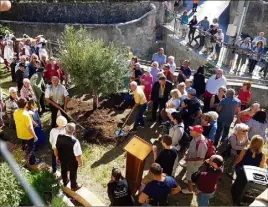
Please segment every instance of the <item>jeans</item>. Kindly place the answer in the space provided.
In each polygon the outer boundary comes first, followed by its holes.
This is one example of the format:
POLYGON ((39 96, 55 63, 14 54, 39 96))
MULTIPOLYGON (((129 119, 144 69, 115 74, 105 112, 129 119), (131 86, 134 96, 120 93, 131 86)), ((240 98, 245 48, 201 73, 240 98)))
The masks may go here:
POLYGON ((134 126, 135 127, 140 126, 138 125, 143 126, 144 126, 144 120, 143 115, 146 110, 147 106, 147 103, 146 103, 142 105, 139 105, 137 109, 138 109, 137 112, 135 121, 134 126))
POLYGON ((226 123, 219 121, 217 123, 217 128, 215 136, 215 140, 214 145, 217 146, 221 136, 222 134, 221 143, 223 143, 228 136, 229 135, 229 131, 231 123, 226 123))
POLYGON ((213 197, 214 193, 214 192, 209 194, 201 193, 197 195, 197 200, 198 206, 208 206, 209 202, 209 200, 213 197))
POLYGON ((34 138, 27 140, 22 140, 22 150, 26 152, 26 155, 28 159, 28 161, 30 165, 34 165, 36 163, 36 159, 34 151, 35 151, 35 145, 34 138))

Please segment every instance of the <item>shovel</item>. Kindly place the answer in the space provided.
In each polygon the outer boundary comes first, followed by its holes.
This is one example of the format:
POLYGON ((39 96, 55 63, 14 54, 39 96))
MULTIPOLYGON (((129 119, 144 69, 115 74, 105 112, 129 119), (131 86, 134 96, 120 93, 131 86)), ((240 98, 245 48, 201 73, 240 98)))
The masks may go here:
POLYGON ((133 107, 131 111, 125 121, 120 129, 116 130, 116 133, 115 131, 116 136, 123 136, 123 134, 122 130, 125 126, 130 117, 133 112, 135 108, 133 107))

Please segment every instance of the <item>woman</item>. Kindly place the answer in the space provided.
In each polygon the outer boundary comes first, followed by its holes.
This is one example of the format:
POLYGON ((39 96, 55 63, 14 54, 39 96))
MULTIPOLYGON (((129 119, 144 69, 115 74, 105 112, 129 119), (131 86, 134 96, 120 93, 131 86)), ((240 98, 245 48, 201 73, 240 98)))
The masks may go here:
POLYGON ((216 135, 217 126, 217 122, 218 116, 219 116, 217 112, 213 111, 210 111, 205 114, 210 118, 210 129, 208 135, 208 137, 207 138, 213 141, 214 141, 215 133, 216 135))
POLYGON ((179 108, 180 104, 180 100, 181 94, 179 90, 177 89, 173 89, 172 91, 171 89, 170 95, 171 97, 166 104, 166 106, 163 110, 162 108, 161 114, 161 118, 162 116, 163 121, 167 121, 168 119, 168 113, 171 114, 171 113, 176 111, 179 108))
MULTIPOLYGON (((246 148, 249 142, 248 139, 248 132, 249 128, 246 124, 242 123, 238 124, 237 124, 234 129, 234 133, 229 137, 230 149, 230 154, 227 159, 226 162, 226 168, 227 170, 226 172, 232 179, 233 175, 233 170, 232 166, 234 161, 243 149, 246 148)), ((228 153, 229 155, 229 152, 228 153)))
POLYGON ((29 80, 32 76, 32 75, 36 73, 37 65, 36 67, 37 63, 38 57, 36 54, 32 54, 28 68, 29 68, 29 80))
POLYGON ((250 106, 250 108, 244 110, 239 113, 238 112, 237 119, 236 123, 243 123, 247 124, 249 120, 253 117, 256 112, 260 111, 260 104, 256 102, 254 103, 250 106))
MULTIPOLYGON (((171 72, 173 76, 176 69, 176 66, 174 58, 174 56, 169 56, 168 59, 167 64, 169 64, 170 68, 170 72, 171 72)), ((175 80, 171 81, 174 82, 174 81, 175 80)))
POLYGON ((36 97, 33 90, 31 85, 30 84, 30 80, 28 78, 24 78, 23 81, 23 86, 21 90, 20 89, 20 94, 21 98, 28 99, 34 99, 32 100, 36 101, 36 97))
POLYGON ((196 15, 194 15, 190 22, 189 21, 189 25, 188 23, 190 29, 188 34, 189 44, 190 46, 194 38, 195 30, 196 32, 196 27, 195 27, 198 22, 197 19, 196 15))
POLYGON ((181 24, 182 38, 185 38, 187 33, 189 18, 187 14, 187 11, 184 11, 182 17, 181 15, 181 20, 180 22, 181 24))
POLYGON ((129 71, 132 72, 134 71, 135 65, 135 64, 139 62, 138 61, 137 57, 131 57, 133 58, 129 61, 129 65, 128 68, 129 66, 129 71))
POLYGON ((144 87, 144 91, 146 98, 147 102, 151 101, 150 100, 150 96, 152 88, 153 78, 151 74, 150 74, 148 69, 146 67, 144 70, 144 74, 142 75, 140 79, 141 85, 145 86, 144 87))
POLYGON ((34 129, 35 133, 38 138, 37 142, 35 143, 38 145, 43 145, 45 142, 45 137, 42 130, 41 121, 39 116, 37 107, 35 105, 35 100, 33 99, 29 99, 27 105, 27 109, 32 119, 34 129))
MULTIPOLYGON (((171 138, 172 136, 172 145, 176 150, 178 152, 182 152, 181 147, 179 144, 180 141, 184 133, 184 125, 182 119, 181 113, 179 112, 174 112, 170 114, 168 114, 168 115, 172 123, 172 127, 170 127, 168 133, 171 138)), ((174 165, 175 168, 177 165, 175 166, 175 162, 174 165)), ((182 157, 180 156, 179 156, 180 158, 182 157)))
POLYGON ((153 79, 153 85, 157 80, 158 82, 158 76, 157 75, 161 70, 160 71, 158 62, 154 61, 156 62, 153 62, 151 66, 152 66, 150 69, 150 74, 152 75, 153 79))
POLYGON ((180 102, 181 102, 185 99, 187 98, 187 93, 185 87, 186 89, 186 86, 184 82, 181 82, 183 83, 179 83, 177 86, 177 89, 180 91, 181 95, 180 102))
POLYGON ((245 110, 248 106, 249 102, 250 104, 251 98, 251 93, 250 89, 251 87, 251 83, 249 81, 245 81, 247 82, 244 82, 242 88, 239 90, 237 98, 241 101, 241 110, 245 110))
POLYGON ((268 126, 267 121, 267 113, 264 111, 259 111, 255 113, 252 118, 248 121, 247 125, 250 127, 249 132, 249 140, 251 140, 254 135, 260 135, 263 139, 265 144, 266 140, 266 130, 268 126))
POLYGON ((233 165, 233 169, 234 167, 237 175, 238 176, 242 171, 242 167, 245 165, 255 166, 257 167, 264 168, 265 160, 265 154, 261 151, 263 151, 263 146, 264 144, 263 139, 261 136, 257 135, 254 135, 251 141, 249 148, 245 149, 244 148, 236 159, 233 165))
POLYGON ((193 81, 193 85, 192 87, 196 90, 196 94, 199 99, 200 97, 200 96, 204 94, 205 90, 206 82, 205 83, 204 69, 204 65, 201 65, 198 69, 196 73, 194 75, 193 81))
POLYGON ((36 47, 36 42, 37 41, 33 40, 31 42, 30 48, 31 54, 36 54, 37 53, 36 49, 35 45, 36 47))
POLYGON ((44 75, 45 82, 50 84, 51 82, 51 78, 54 76, 58 77, 62 83, 63 79, 64 81, 64 75, 57 62, 54 57, 50 57, 49 62, 46 66, 45 70, 44 75))
POLYGON ((14 41, 11 40, 7 41, 7 43, 4 49, 4 61, 5 67, 7 70, 8 72, 10 69, 10 65, 13 61, 15 57, 15 54, 13 48, 13 42, 14 41))
POLYGON ((258 41, 256 46, 252 48, 252 55, 249 61, 249 72, 251 75, 256 65, 260 60, 260 56, 264 53, 263 43, 262 41, 258 41))
POLYGON ((57 127, 52 129, 51 128, 49 139, 49 141, 52 147, 52 172, 55 174, 57 170, 57 167, 56 158, 53 151, 56 146, 57 138, 59 134, 65 135, 66 134, 65 127, 67 124, 68 123, 66 118, 63 116, 58 116, 56 120, 57 127))
POLYGON ((46 68, 46 67, 48 63, 46 62, 48 62, 47 59, 48 59, 47 55, 41 55, 41 66, 42 68, 46 68))
POLYGON ((174 79, 174 77, 170 70, 170 68, 169 64, 165 64, 163 67, 163 72, 167 79, 168 80, 172 83, 173 83, 174 79))
POLYGON ((216 107, 217 108, 219 103, 227 96, 225 95, 227 90, 226 87, 222 86, 218 89, 218 93, 217 95, 213 95, 210 101, 210 110, 212 111, 216 111, 216 107))
POLYGON ((9 90, 9 95, 10 95, 8 99, 5 104, 6 104, 6 112, 9 122, 9 127, 11 128, 15 127, 14 123, 13 114, 16 109, 18 109, 18 106, 16 102, 17 102, 18 98, 17 93, 17 89, 14 87, 10 87, 9 90))
POLYGON ((135 204, 135 202, 131 194, 131 192, 127 181, 122 175, 120 169, 116 168, 113 168, 112 170, 111 179, 107 186, 108 188, 107 192, 111 203, 110 207, 111 206, 134 206, 135 204))
POLYGON ((0 86, 0 129, 4 126, 3 117, 3 107, 4 105, 3 100, 3 96, 2 89, 0 86))

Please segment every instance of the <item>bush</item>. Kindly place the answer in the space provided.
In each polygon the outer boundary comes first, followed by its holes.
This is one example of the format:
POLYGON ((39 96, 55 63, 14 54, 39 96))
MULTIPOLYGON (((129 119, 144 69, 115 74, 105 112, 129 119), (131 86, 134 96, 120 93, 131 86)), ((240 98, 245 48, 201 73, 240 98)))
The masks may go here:
POLYGON ((51 205, 51 206, 56 207, 67 207, 67 204, 61 199, 63 198, 59 196, 55 196, 52 198, 51 205))
MULTIPOLYGON (((49 171, 45 170, 41 170, 41 171, 31 173, 31 176, 29 176, 28 181, 36 190, 40 196, 43 201, 51 202, 53 196, 58 194, 60 189, 59 181, 49 171)), ((32 204, 28 196, 26 195, 23 199, 22 201, 23 205, 32 205, 32 204)))
MULTIPOLYGON (((25 193, 21 186, 19 184, 16 178, 11 171, 7 163, 6 162, 2 162, 1 164, 0 162, 0 206, 19 206, 21 203, 22 199, 25 195, 25 193)), ((27 174, 26 170, 23 168, 21 168, 21 169, 25 175, 27 174)))
POLYGON ((0 24, 0 35, 4 35, 3 36, 5 35, 5 30, 7 30, 11 33, 13 33, 13 31, 9 28, 0 24))

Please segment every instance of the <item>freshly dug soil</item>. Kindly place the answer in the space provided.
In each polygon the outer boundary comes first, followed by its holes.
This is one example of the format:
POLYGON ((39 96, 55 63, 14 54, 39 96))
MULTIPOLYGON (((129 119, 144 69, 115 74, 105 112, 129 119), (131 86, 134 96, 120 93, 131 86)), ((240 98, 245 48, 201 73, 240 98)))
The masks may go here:
MULTIPOLYGON (((68 114, 70 115, 78 122, 88 130, 87 136, 83 138, 91 143, 102 144, 119 143, 124 137, 116 137, 115 134, 116 130, 118 130, 123 122, 130 111, 131 104, 129 101, 127 102, 124 101, 124 94, 114 94, 107 97, 100 101, 99 108, 93 112, 93 104, 92 99, 87 100, 83 99, 73 99, 69 102, 67 106, 68 110, 68 114)), ((84 132, 80 131, 82 134, 84 132)), ((128 127, 125 128, 128 130, 128 127)))

